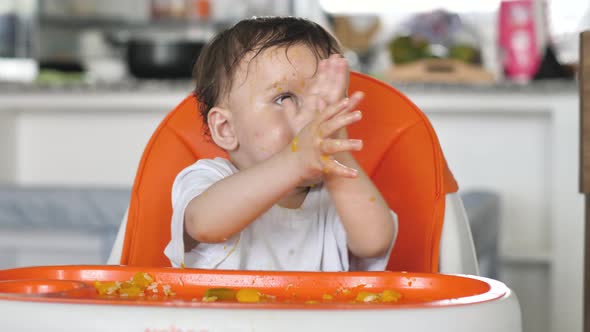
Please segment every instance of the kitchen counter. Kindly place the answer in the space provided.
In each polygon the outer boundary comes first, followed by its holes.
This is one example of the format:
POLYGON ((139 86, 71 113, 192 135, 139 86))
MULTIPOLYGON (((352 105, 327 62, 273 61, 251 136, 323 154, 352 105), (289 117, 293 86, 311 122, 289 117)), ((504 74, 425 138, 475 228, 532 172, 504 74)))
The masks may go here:
MULTIPOLYGON (((125 110, 131 112, 166 112, 170 110, 181 100, 192 92, 193 83, 187 80, 175 81, 145 80, 128 80, 116 83, 23 84, 0 82, 0 112, 4 111, 45 112, 50 109, 62 112, 73 111, 77 112, 88 111, 95 111, 97 106, 102 112, 125 110)), ((526 85, 507 82, 490 85, 427 84, 393 84, 393 86, 408 96, 424 95, 446 97, 452 99, 467 94, 492 98, 500 94, 515 97, 526 95, 570 94, 577 93, 577 82, 557 80, 536 82, 526 85)))
MULTIPOLYGON (((0 95, 18 93, 31 93, 88 92, 96 93, 107 92, 116 92, 120 93, 131 92, 161 92, 190 91, 193 87, 193 83, 189 80, 142 80, 130 79, 125 81, 109 83, 104 82, 94 83, 85 82, 58 84, 29 84, 0 82, 0 95)), ((503 92, 510 93, 528 93, 567 92, 577 89, 577 82, 572 80, 548 80, 546 81, 534 81, 528 84, 522 84, 510 82, 504 82, 493 84, 480 84, 476 85, 464 84, 439 84, 435 83, 429 84, 409 83, 393 82, 392 85, 401 91, 419 91, 431 93, 436 92, 458 92, 491 93, 503 92)))

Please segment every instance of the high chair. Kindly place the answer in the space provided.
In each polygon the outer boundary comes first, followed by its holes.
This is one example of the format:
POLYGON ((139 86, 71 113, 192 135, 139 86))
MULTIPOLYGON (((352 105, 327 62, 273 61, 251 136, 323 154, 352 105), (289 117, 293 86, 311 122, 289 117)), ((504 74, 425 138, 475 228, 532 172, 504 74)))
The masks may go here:
MULTIPOLYGON (((366 95, 359 108, 363 111, 363 120, 349 127, 349 137, 363 139, 365 148, 354 155, 359 163, 374 182, 390 206, 399 216, 399 233, 386 270, 394 271, 457 273, 477 275, 478 270, 472 238, 462 201, 457 193, 458 186, 446 163, 436 135, 426 116, 407 98, 393 87, 363 74, 351 72, 349 92, 364 91, 366 95)), ((170 239, 171 201, 171 188, 176 175, 184 168, 201 158, 227 157, 225 153, 203 135, 203 124, 197 109, 197 101, 194 96, 188 96, 164 119, 152 136, 146 147, 139 165, 132 191, 128 211, 122 222, 108 264, 163 267, 171 265, 163 252, 170 239)))

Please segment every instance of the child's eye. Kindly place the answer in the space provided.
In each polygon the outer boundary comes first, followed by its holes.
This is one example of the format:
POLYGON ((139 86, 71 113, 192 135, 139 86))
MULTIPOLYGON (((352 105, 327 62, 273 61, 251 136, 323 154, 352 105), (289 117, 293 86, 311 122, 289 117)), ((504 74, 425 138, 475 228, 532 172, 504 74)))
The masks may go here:
POLYGON ((287 94, 282 94, 275 98, 274 103, 278 104, 279 105, 283 105, 284 101, 290 99, 294 99, 294 97, 292 94, 286 93, 287 94))

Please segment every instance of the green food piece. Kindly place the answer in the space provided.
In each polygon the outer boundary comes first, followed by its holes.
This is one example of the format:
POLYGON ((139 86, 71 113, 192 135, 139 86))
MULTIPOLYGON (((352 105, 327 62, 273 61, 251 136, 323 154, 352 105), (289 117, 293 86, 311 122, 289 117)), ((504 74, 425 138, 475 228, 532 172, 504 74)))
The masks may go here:
POLYGON ((217 297, 218 300, 226 300, 235 301, 236 299, 236 295, 237 291, 232 289, 224 288, 212 288, 210 289, 209 289, 205 292, 204 297, 217 297))

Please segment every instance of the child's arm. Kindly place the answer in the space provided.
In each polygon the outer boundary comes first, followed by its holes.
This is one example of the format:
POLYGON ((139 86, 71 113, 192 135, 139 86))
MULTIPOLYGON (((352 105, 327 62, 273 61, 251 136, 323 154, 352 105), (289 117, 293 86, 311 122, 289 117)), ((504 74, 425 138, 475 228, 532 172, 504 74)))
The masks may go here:
MULTIPOLYGON (((316 114, 314 120, 299 132, 292 144, 265 161, 261 163, 218 181, 201 194, 190 201, 185 211, 185 230, 194 239, 200 242, 210 243, 221 242, 239 232, 267 210, 280 199, 294 190, 303 181, 320 177, 325 169, 335 176, 352 177, 356 176, 356 170, 341 165, 328 158, 326 152, 322 150, 322 137, 328 137, 338 130, 359 120, 361 116, 351 112, 361 99, 360 95, 349 100, 343 100, 326 108, 316 114)), ((347 151, 360 150, 361 146, 358 141, 345 139, 331 139, 331 150, 329 154, 347 151)), ((317 100, 308 102, 308 112, 316 112, 318 106, 317 100)))
MULTIPOLYGON (((326 174, 325 182, 336 207, 339 216, 346 231, 349 250, 358 257, 372 257, 379 256, 389 249, 396 231, 393 217, 387 204, 377 189, 349 152, 335 154, 336 160, 349 167, 358 170, 358 176, 353 179, 343 178, 334 174, 326 174)), ((348 65, 345 59, 336 54, 321 62, 318 69, 318 75, 310 91, 319 96, 327 103, 332 103, 346 95, 346 90, 348 86, 348 65)), ((342 127, 333 137, 340 139, 348 139, 346 127, 342 127)))
POLYGON ((190 201, 185 210, 185 230, 191 237, 199 242, 208 243, 215 243, 224 241, 240 231, 296 186, 298 180, 294 177, 284 175, 293 172, 291 168, 293 164, 288 162, 288 156, 284 153, 278 153, 267 160, 250 168, 242 170, 213 184, 201 194, 190 201))
POLYGON ((396 231, 393 217, 387 204, 378 190, 350 153, 339 153, 336 157, 339 162, 347 166, 358 170, 358 177, 351 179, 344 178, 336 175, 329 174, 325 175, 325 182, 347 234, 347 242, 349 250, 357 257, 374 257, 381 256, 389 249, 396 231))

